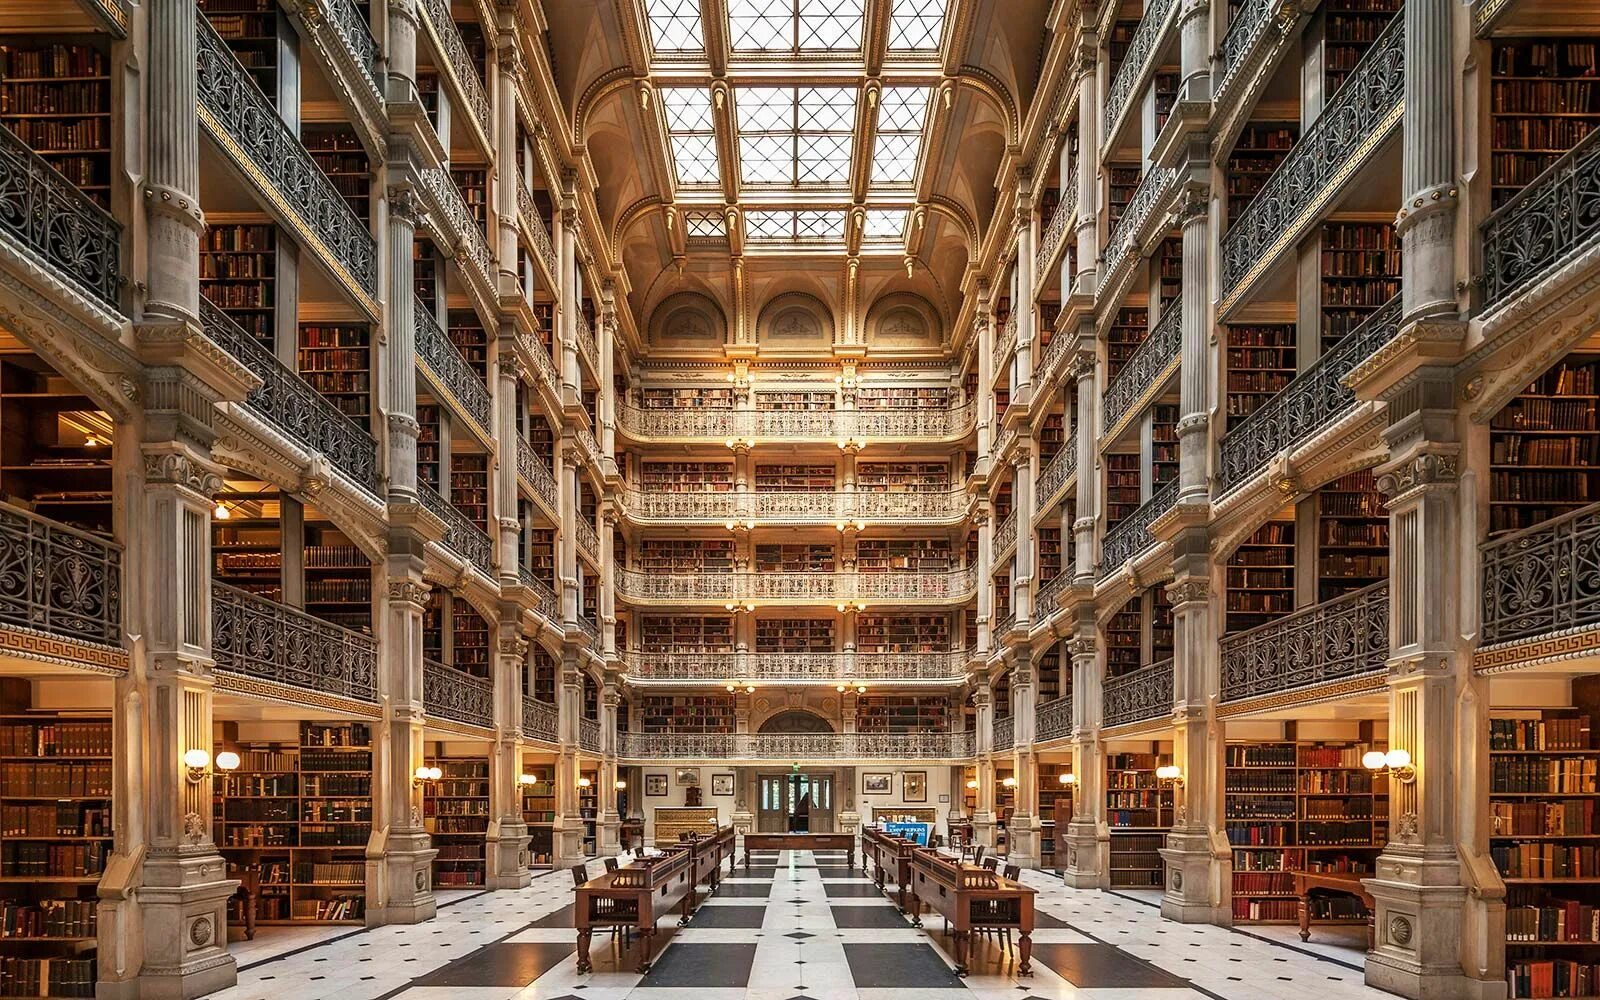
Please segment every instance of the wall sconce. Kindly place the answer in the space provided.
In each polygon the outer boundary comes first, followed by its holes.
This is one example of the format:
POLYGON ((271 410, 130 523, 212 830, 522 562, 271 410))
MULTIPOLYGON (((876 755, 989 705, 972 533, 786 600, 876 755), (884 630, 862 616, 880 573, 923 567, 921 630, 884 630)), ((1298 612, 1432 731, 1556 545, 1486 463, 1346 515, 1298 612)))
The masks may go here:
POLYGON ((976 790, 979 786, 979 782, 977 778, 971 778, 966 781, 966 788, 970 790, 976 790))
MULTIPOLYGON (((212 773, 212 756, 206 749, 192 748, 184 753, 183 763, 187 770, 187 780, 193 784, 197 784, 212 773)), ((240 758, 235 752, 223 751, 216 755, 215 760, 216 770, 224 772, 230 772, 240 767, 240 758)))
POLYGON ((746 438, 736 437, 726 439, 725 444, 731 450, 748 449, 753 449, 755 445, 755 440, 746 438))
POLYGON ((1411 754, 1406 749, 1394 748, 1386 752, 1375 750, 1369 751, 1363 755, 1362 762, 1365 767, 1374 772, 1378 772, 1387 769, 1392 776, 1403 783, 1412 783, 1416 777, 1416 770, 1411 761, 1411 754))
POLYGON ((614 782, 614 789, 621 792, 627 788, 627 781, 619 779, 614 782))
POLYGON ((522 786, 531 786, 538 783, 538 777, 530 773, 523 773, 519 775, 518 784, 522 786))
POLYGON ((838 439, 837 444, 841 451, 853 449, 859 450, 865 446, 865 441, 851 437, 838 439))
POLYGON ((1075 785, 1076 781, 1075 774, 1071 772, 1065 772, 1059 775, 1058 780, 1062 785, 1070 786, 1075 785))
POLYGON ((841 682, 836 685, 836 692, 843 694, 849 691, 853 688, 858 695, 866 695, 868 688, 864 683, 857 683, 853 685, 846 682, 841 682))
POLYGON ((856 611, 864 611, 867 606, 865 602, 861 601, 845 601, 837 603, 836 608, 841 613, 853 610, 856 611))
POLYGON ((442 769, 436 766, 428 766, 424 765, 416 768, 413 775, 413 787, 421 787, 426 783, 440 780, 443 774, 442 769))
POLYGON ((1173 764, 1159 766, 1154 773, 1158 781, 1167 783, 1175 787, 1181 787, 1185 784, 1181 768, 1173 764))
POLYGON ((1008 776, 1001 781, 1002 785, 1007 788, 1015 788, 1017 785, 1017 779, 1013 776, 1008 776))
POLYGON ((221 501, 217 501, 212 512, 213 519, 218 520, 229 520, 231 517, 231 510, 226 504, 221 501))
POLYGON ((741 684, 738 682, 729 682, 726 686, 726 690, 730 693, 736 693, 741 689, 748 694, 753 694, 757 687, 751 682, 745 682, 741 684))
POLYGON ((580 777, 577 781, 577 788, 584 789, 591 787, 592 783, 591 779, 584 777, 580 777))
POLYGON ((735 612, 742 610, 748 612, 753 612, 756 606, 753 601, 747 601, 741 602, 736 601, 732 602, 726 602, 724 606, 726 611, 735 612))

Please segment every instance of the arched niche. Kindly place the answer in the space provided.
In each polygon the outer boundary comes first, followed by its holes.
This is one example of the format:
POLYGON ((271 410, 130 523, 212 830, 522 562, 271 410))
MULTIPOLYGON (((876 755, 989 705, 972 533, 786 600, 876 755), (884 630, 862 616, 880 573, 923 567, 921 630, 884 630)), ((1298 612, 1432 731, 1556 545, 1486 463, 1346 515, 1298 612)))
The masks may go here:
POLYGON ((937 312, 925 298, 910 292, 898 292, 884 295, 877 299, 869 309, 866 316, 866 342, 871 347, 894 349, 918 349, 937 348, 941 342, 942 333, 937 312))
POLYGON ((805 709, 785 709, 763 721, 758 729, 758 733, 795 734, 831 734, 835 731, 831 724, 819 714, 805 709))
POLYGON ((672 294, 662 301, 652 313, 649 327, 651 343, 657 347, 695 350, 721 347, 726 341, 727 325, 721 309, 711 298, 699 292, 685 291, 672 294))
POLYGON ((792 351, 825 350, 832 346, 835 330, 833 317, 829 309, 820 299, 802 292, 788 292, 771 299, 760 312, 757 323, 757 343, 761 350, 792 351))

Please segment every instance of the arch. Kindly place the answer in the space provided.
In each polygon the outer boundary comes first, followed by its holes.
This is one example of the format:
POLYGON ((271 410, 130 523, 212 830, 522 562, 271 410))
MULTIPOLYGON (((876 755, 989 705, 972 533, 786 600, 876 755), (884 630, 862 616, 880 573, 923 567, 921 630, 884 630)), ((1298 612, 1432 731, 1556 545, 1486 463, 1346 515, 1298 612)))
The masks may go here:
POLYGON ((938 310, 924 296, 908 291, 891 291, 879 296, 867 310, 864 327, 867 344, 871 347, 902 348, 918 348, 939 347, 944 335, 942 318, 938 310))
POLYGON ((622 211, 613 225, 607 255, 611 268, 619 271, 622 267, 622 243, 629 230, 637 223, 667 209, 663 198, 657 193, 640 197, 622 211))
POLYGON ((579 147, 585 146, 589 115, 603 100, 615 92, 625 88, 634 82, 634 74, 630 66, 619 66, 601 75, 588 86, 579 98, 573 116, 572 143, 579 147))
POLYGON ((685 290, 668 295, 651 312, 648 327, 648 338, 652 346, 698 348, 718 346, 727 343, 727 324, 725 315, 719 305, 707 295, 697 291, 685 290))
POLYGON ((767 301, 758 315, 756 329, 757 347, 770 347, 778 350, 826 348, 833 343, 837 331, 832 311, 820 298, 806 292, 788 291, 777 295, 767 301))
POLYGON ((1017 112, 1016 103, 1003 81, 987 70, 968 64, 963 64, 956 79, 959 85, 968 87, 992 102, 1004 121, 1007 147, 1015 147, 1020 141, 1020 117, 1017 112))
POLYGON ((788 734, 832 734, 836 730, 825 718, 813 711, 801 708, 790 708, 780 710, 762 722, 757 731, 763 734, 773 733, 788 734))
POLYGON ((953 221, 959 228, 965 241, 968 261, 975 264, 979 255, 980 236, 977 223, 962 205, 946 195, 932 194, 926 204, 927 208, 953 221))

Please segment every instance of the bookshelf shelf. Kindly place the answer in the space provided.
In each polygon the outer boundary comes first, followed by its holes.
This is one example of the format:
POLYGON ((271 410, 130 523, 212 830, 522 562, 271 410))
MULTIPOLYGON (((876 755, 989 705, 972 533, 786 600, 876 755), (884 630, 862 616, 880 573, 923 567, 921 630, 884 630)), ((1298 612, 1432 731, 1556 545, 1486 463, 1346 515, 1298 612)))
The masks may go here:
POLYGON ((824 573, 833 572, 836 566, 835 546, 828 544, 788 543, 784 544, 760 544, 755 547, 755 565, 757 573, 824 573))
POLYGON ((555 766, 551 764, 524 764, 523 772, 535 777, 535 783, 521 786, 523 818, 529 829, 530 841, 528 846, 530 865, 535 868, 550 868, 553 862, 553 826, 556 810, 555 766))
POLYGON ((315 124, 303 128, 302 142, 317 165, 330 180, 355 214, 365 222, 370 216, 371 164, 364 147, 353 130, 341 125, 315 124))
POLYGON ((734 733, 735 723, 734 697, 723 695, 694 696, 684 695, 645 695, 638 700, 637 715, 642 731, 654 733, 727 734, 734 733))
POLYGON ((945 573, 954 567, 949 541, 942 538, 929 539, 864 539, 857 542, 857 571, 864 574, 875 573, 899 573, 914 574, 945 573))
POLYGON ((857 651, 864 653, 946 652, 951 648, 950 617, 946 614, 921 615, 917 614, 878 615, 874 614, 861 614, 857 620, 857 651))
POLYGON ((1159 888, 1165 885, 1164 863, 1158 852, 1165 842, 1165 832, 1173 822, 1173 791, 1156 780, 1155 768, 1170 762, 1170 754, 1149 753, 1110 753, 1106 759, 1106 796, 1107 820, 1111 830, 1110 879, 1113 888, 1159 888))
POLYGON ((879 734, 892 733, 941 732, 946 730, 948 725, 946 700, 941 696, 893 695, 860 696, 857 701, 857 732, 879 734))
POLYGON ((442 779, 425 785, 423 803, 424 825, 439 852, 433 863, 433 879, 435 888, 455 888, 485 885, 486 875, 486 838, 489 816, 489 762, 484 758, 436 756, 426 759, 426 765, 439 767, 443 773, 442 779))
POLYGON ((1149 334, 1148 312, 1144 307, 1120 309, 1114 322, 1108 331, 1106 339, 1107 365, 1107 380, 1114 379, 1149 334))
POLYGON ((1227 162, 1227 215, 1229 224, 1236 220, 1263 187, 1266 181, 1284 160, 1298 140, 1298 123, 1278 121, 1247 122, 1227 162))
POLYGON ((1370 469, 1343 476, 1319 490, 1317 496, 1318 580, 1318 601, 1327 601, 1389 578, 1388 539, 1389 520, 1370 469))
POLYGON ((1226 632, 1231 633, 1257 627, 1293 611, 1295 606, 1295 525, 1289 521, 1272 521, 1260 527, 1240 545, 1229 558, 1225 571, 1227 584, 1226 632))
POLYGON ((757 491, 812 492, 826 493, 835 490, 835 469, 833 465, 781 465, 770 464, 755 466, 755 486, 757 491))
POLYGON ((201 293, 271 352, 274 348, 275 330, 276 228, 269 224, 210 225, 205 232, 200 257, 201 293))
POLYGON ((1227 426, 1230 431, 1252 412, 1285 388, 1297 373, 1296 328, 1292 323, 1227 326, 1227 426))
POLYGON ((640 486, 649 492, 727 492, 733 490, 733 466, 727 463, 646 461, 641 464, 640 486))
POLYGON ((766 618, 756 620, 756 648, 757 652, 796 653, 808 653, 831 652, 835 651, 835 622, 831 619, 766 618))
POLYGON ((370 428, 371 402, 371 332, 366 325, 332 325, 302 324, 299 329, 298 366, 301 375, 340 410, 365 428, 370 428))
POLYGON ((733 622, 729 617, 654 616, 642 619, 640 631, 641 651, 660 653, 728 652, 733 651, 733 622))
POLYGON ((1322 320, 1321 350, 1325 354, 1369 316, 1400 291, 1400 244, 1391 225, 1384 223, 1326 222, 1322 230, 1320 299, 1322 320))
POLYGON ((1496 534, 1528 527, 1585 505, 1600 497, 1600 416, 1594 396, 1599 359, 1574 354, 1545 372, 1492 418, 1490 434, 1491 534, 1496 534))
POLYGON ((945 462, 863 462, 857 466, 857 489, 862 492, 944 492, 951 488, 950 468, 945 462))
POLYGON ((111 127, 112 87, 106 54, 89 41, 26 44, 15 38, 0 46, 0 122, 101 207, 109 209, 112 171, 111 127))
POLYGON ((1331 97, 1354 70, 1394 13, 1400 9, 1402 0, 1337 0, 1324 7, 1324 78, 1323 93, 1331 97))

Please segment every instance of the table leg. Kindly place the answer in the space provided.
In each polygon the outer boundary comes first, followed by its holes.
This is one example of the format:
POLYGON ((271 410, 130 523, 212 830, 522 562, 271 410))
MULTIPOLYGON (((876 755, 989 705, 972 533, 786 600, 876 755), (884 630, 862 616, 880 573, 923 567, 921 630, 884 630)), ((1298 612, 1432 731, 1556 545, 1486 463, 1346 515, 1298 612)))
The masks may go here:
POLYGON ((653 938, 656 933, 654 927, 640 929, 639 936, 640 957, 636 971, 642 974, 648 972, 651 962, 653 938))
POLYGON ((1302 894, 1297 901, 1297 910, 1300 939, 1304 942, 1309 941, 1310 929, 1309 894, 1302 894))
POLYGON ((912 925, 919 928, 923 926, 920 915, 922 907, 920 900, 913 890, 911 895, 912 917, 912 925))
POLYGON ((1020 934, 1019 942, 1020 964, 1018 971, 1019 975, 1032 976, 1031 961, 1031 934, 1025 931, 1020 934))
POLYGON ((577 930, 577 952, 578 956, 577 969, 578 973, 587 973, 593 970, 590 958, 590 950, 592 931, 587 928, 577 930))
POLYGON ((743 861, 743 865, 747 873, 748 873, 750 866, 750 848, 748 843, 745 848, 745 853, 743 861))
POLYGON ((967 957, 971 946, 970 939, 971 932, 958 930, 953 933, 955 965, 955 971, 958 976, 964 977, 968 974, 967 957))

